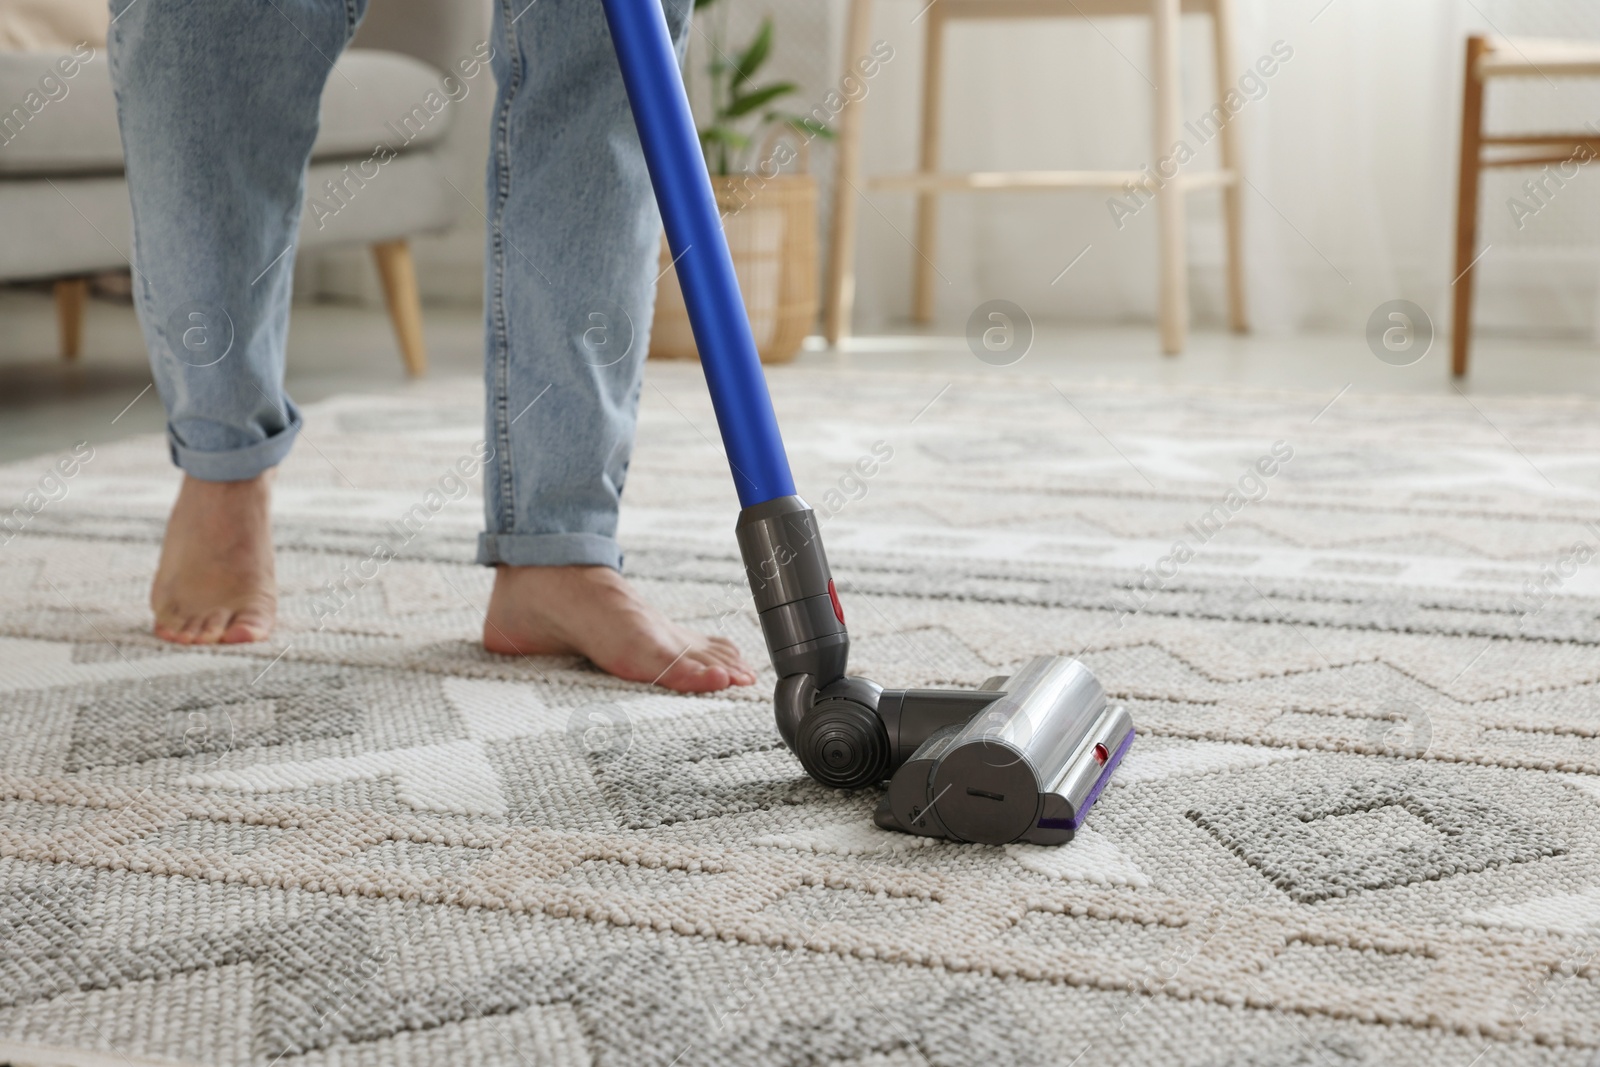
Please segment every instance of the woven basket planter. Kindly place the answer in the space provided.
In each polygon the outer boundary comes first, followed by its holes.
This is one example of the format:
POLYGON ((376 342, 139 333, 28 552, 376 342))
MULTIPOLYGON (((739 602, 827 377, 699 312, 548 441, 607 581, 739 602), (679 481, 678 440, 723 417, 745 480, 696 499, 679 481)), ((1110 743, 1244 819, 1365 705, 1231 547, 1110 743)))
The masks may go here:
MULTIPOLYGON (((712 179, 745 307, 760 356, 765 363, 792 360, 814 324, 818 308, 817 261, 817 185, 809 174, 782 174, 769 178, 749 174, 712 179)), ((659 262, 663 272, 658 287, 649 351, 652 358, 698 358, 687 311, 668 247, 663 237, 659 262)))

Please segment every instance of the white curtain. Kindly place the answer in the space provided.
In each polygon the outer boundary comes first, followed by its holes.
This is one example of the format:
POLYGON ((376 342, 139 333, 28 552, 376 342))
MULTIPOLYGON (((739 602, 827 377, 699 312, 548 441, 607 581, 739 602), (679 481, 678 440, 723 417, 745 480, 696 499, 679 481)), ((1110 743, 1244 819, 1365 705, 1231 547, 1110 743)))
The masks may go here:
MULTIPOLYGON (((1373 307, 1392 298, 1410 298, 1429 310, 1442 331, 1449 316, 1462 53, 1469 32, 1600 38, 1600 4, 1576 0, 1238 0, 1235 80, 1277 43, 1294 51, 1237 117, 1245 146, 1247 258, 1251 315, 1259 333, 1360 329, 1373 307)), ((945 169, 1136 168, 1152 160, 1149 20, 1108 19, 954 24, 947 46, 945 169)), ((978 301, 1010 298, 1039 319, 1091 323, 1152 321, 1155 302, 1155 212, 1143 211, 1117 229, 1103 192, 958 194, 945 197, 938 262, 941 325, 958 328, 978 301), (1089 252, 1064 276, 1052 281, 1087 246, 1089 252)), ((1600 242, 1600 164, 1595 164, 1519 230, 1505 204, 1528 173, 1496 172, 1484 185, 1481 245, 1493 245, 1480 263, 1480 330, 1588 334, 1594 329, 1600 242)), ((897 55, 869 85, 864 158, 866 173, 910 170, 914 164, 925 18, 916 17, 928 0, 876 0, 873 37, 891 43, 897 55)), ((857 325, 868 332, 905 321, 909 314, 914 232, 912 196, 879 191, 862 204, 857 325)), ((804 82, 808 98, 820 98, 837 76, 845 1, 779 0, 779 71, 804 82)), ((1575 128, 1600 118, 1600 83, 1536 78, 1491 87, 1489 123, 1507 129, 1575 128)), ((1191 291, 1198 325, 1223 322, 1220 195, 1203 189, 1190 194, 1191 291)), ((1216 103, 1208 18, 1185 19, 1184 115, 1197 120, 1216 103)), ((1187 167, 1191 171, 1217 165, 1214 142, 1187 167)))

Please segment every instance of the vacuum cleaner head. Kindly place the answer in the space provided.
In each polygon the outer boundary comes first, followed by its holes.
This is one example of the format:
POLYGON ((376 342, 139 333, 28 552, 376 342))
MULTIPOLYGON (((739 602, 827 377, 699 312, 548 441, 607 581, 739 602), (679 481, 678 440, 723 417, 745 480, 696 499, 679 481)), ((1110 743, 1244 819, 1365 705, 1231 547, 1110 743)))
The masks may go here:
POLYGON ((1002 694, 964 723, 943 726, 922 742, 894 774, 874 818, 885 829, 983 844, 1019 842, 1058 844, 1071 840, 1135 737, 1132 720, 1121 705, 1109 705, 1103 688, 1080 661, 1047 655, 1032 660, 1010 678, 991 679, 982 689, 1002 694))
POLYGON ((1010 677, 992 678, 980 690, 890 690, 846 672, 850 639, 811 508, 795 495, 745 508, 736 529, 760 622, 778 679, 774 696, 778 732, 814 780, 834 788, 855 789, 892 779, 875 821, 884 828, 969 842, 1059 844, 1070 840, 1132 742, 1134 725, 1122 706, 1109 706, 1103 689, 1084 665, 1069 657, 1039 656, 1010 677))

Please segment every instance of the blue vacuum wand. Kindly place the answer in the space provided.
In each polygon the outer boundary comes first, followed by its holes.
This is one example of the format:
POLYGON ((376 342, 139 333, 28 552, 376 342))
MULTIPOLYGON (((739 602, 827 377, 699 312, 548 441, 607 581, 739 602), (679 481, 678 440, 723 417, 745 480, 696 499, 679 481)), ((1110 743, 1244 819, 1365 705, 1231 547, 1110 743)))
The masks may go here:
POLYGON ((876 784, 894 775, 875 817, 884 828, 994 845, 1018 840, 1053 845, 1070 839, 1134 739, 1133 725, 1124 708, 1109 705, 1103 689, 1082 664, 1064 657, 1039 657, 1010 676, 991 679, 979 690, 890 690, 847 673, 849 638, 813 511, 796 493, 660 0, 602 0, 741 505, 736 534, 766 643, 778 680, 775 697, 778 731, 812 778, 825 785, 850 789, 876 784))

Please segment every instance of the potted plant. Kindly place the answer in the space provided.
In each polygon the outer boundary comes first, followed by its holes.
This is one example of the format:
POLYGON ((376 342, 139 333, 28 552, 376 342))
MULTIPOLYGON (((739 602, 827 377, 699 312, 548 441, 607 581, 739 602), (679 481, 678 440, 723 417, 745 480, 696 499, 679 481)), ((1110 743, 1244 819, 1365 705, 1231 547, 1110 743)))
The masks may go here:
MULTIPOLYGON (((810 141, 834 136, 829 126, 816 118, 785 109, 781 103, 800 89, 788 81, 759 83, 756 78, 771 54, 774 32, 773 18, 766 17, 751 40, 739 49, 726 47, 729 0, 695 0, 696 18, 709 16, 709 57, 706 68, 709 99, 700 105, 700 138, 760 358, 770 362, 792 359, 814 323, 817 310, 817 186, 806 170, 810 141)), ((697 353, 669 249, 662 240, 660 279, 649 352, 652 357, 694 357, 697 353)))

